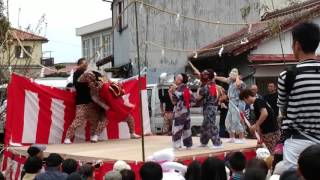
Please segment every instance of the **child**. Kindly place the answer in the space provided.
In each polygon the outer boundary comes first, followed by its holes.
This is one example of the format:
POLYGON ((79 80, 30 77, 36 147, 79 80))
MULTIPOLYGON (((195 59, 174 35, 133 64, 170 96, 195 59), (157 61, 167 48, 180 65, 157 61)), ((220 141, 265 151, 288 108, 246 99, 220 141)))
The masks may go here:
POLYGON ((243 171, 245 168, 246 163, 246 159, 243 153, 239 152, 233 152, 230 157, 229 162, 230 167, 232 172, 232 176, 231 176, 230 180, 238 180, 242 179, 243 175, 243 171))

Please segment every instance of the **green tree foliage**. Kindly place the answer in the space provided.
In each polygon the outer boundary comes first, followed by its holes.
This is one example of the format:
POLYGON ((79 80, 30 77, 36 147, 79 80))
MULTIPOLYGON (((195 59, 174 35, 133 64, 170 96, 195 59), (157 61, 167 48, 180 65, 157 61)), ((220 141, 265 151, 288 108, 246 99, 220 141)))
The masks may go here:
POLYGON ((2 44, 6 37, 7 32, 10 26, 10 23, 9 23, 7 18, 4 13, 5 9, 5 4, 4 6, 3 0, 0 0, 0 45, 2 44))

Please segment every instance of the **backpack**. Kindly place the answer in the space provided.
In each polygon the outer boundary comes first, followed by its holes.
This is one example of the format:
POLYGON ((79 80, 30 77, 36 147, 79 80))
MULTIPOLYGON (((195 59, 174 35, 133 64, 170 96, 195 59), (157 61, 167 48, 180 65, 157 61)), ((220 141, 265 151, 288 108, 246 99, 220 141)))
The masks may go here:
POLYGON ((292 90, 297 75, 302 73, 303 72, 313 70, 315 70, 317 74, 318 73, 320 72, 320 66, 311 66, 301 67, 297 68, 296 66, 292 66, 286 69, 286 77, 284 81, 285 81, 285 85, 286 91, 287 96, 289 96, 292 90))

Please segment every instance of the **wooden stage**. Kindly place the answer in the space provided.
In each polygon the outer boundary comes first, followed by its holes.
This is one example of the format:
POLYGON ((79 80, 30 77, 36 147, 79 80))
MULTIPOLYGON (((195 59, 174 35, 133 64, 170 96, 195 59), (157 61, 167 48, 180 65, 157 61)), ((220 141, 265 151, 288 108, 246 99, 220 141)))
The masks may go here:
MULTIPOLYGON (((47 148, 45 152, 46 155, 50 153, 57 153, 61 154, 65 158, 73 158, 82 161, 88 161, 101 160, 105 161, 112 160, 138 161, 142 161, 142 156, 141 139, 126 139, 124 140, 112 140, 95 143, 76 143, 68 145, 64 144, 57 144, 47 145, 47 148)), ((239 144, 223 143, 223 148, 219 149, 211 149, 208 147, 204 148, 196 147, 200 145, 199 137, 193 137, 194 148, 190 150, 181 150, 175 151, 175 155, 178 160, 192 157, 203 156, 213 156, 220 153, 225 152, 240 150, 247 150, 256 148, 256 140, 246 140, 244 144, 239 144)), ((172 147, 171 138, 170 136, 145 136, 145 153, 146 157, 153 154, 155 152, 163 149, 172 147)), ((27 155, 26 151, 28 147, 15 147, 10 149, 14 152, 18 153, 22 155, 27 155)), ((222 139, 223 142, 227 140, 222 139)))

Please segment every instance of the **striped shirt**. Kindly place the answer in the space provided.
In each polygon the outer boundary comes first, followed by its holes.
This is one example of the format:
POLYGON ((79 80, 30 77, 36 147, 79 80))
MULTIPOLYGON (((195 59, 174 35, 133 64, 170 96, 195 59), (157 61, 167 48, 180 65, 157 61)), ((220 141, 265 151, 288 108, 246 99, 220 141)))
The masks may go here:
MULTIPOLYGON (((281 73, 278 79, 278 102, 277 104, 281 111, 282 112, 287 112, 287 117, 283 120, 282 125, 282 129, 287 130, 295 130, 299 132, 307 137, 311 140, 320 143, 320 72, 317 72, 317 70, 309 70, 297 73, 292 89, 288 97, 287 94, 285 84, 286 75, 286 71, 281 73)), ((316 60, 306 60, 296 65, 297 69, 304 67, 316 66, 320 67, 320 61, 316 60)))

